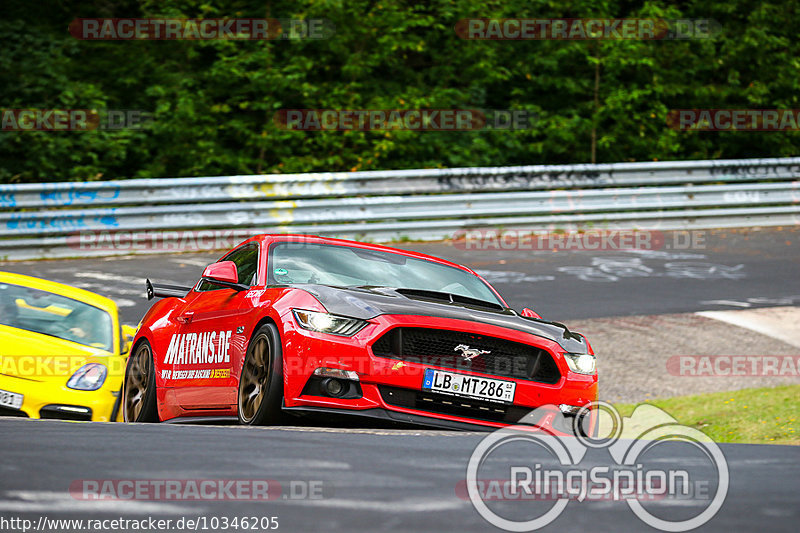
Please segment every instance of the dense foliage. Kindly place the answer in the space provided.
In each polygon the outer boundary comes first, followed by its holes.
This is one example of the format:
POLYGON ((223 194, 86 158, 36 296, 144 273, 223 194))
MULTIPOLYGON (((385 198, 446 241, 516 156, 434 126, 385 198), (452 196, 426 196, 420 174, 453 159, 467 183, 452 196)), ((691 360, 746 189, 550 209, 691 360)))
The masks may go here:
POLYGON ((800 43, 795 33, 800 25, 800 4, 791 0, 650 1, 598 0, 433 0, 426 2, 386 0, 69 0, 38 2, 4 0, 0 28, 1 105, 4 109, 47 108, 139 109, 153 113, 153 123, 140 130, 76 132, 0 132, 0 182, 45 181, 439 167, 752 157, 796 155, 797 133, 681 132, 667 127, 667 110, 686 108, 763 108, 800 109, 800 43), (336 27, 335 35, 325 40, 228 41, 80 41, 66 31, 75 17, 260 17, 329 19, 336 27), (720 33, 713 39, 654 41, 480 41, 460 39, 453 29, 458 20, 470 17, 552 17, 712 18, 720 23, 720 33), (395 131, 286 131, 272 121, 277 109, 413 109, 523 109, 537 112, 534 127, 523 131, 435 132, 395 131))

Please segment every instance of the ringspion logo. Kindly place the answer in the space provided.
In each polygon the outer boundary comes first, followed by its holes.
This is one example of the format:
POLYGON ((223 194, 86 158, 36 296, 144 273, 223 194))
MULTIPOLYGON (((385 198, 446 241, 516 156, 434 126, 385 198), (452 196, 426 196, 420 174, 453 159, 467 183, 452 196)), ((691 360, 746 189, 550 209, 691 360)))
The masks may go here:
MULTIPOLYGON (((726 459, 718 445, 698 429, 682 425, 662 410, 652 405, 638 405, 631 417, 623 418, 611 404, 593 401, 568 418, 559 406, 547 405, 534 409, 516 425, 503 428, 485 437, 474 450, 467 465, 466 484, 467 496, 482 518, 497 528, 512 532, 535 531, 554 522, 572 501, 623 501, 642 522, 656 529, 671 532, 689 531, 706 523, 714 517, 726 499, 730 478, 726 459), (665 460, 658 452, 665 443, 670 451, 683 446, 686 464, 665 460), (661 517, 658 508, 665 505, 681 505, 689 510, 670 519, 661 517), (585 460, 589 449, 605 450, 610 461, 585 460), (514 501, 513 505, 497 506, 493 501, 514 501), (592 437, 597 426, 602 427, 602 433, 592 437)), ((456 494, 463 495, 463 484, 456 484, 456 494)))

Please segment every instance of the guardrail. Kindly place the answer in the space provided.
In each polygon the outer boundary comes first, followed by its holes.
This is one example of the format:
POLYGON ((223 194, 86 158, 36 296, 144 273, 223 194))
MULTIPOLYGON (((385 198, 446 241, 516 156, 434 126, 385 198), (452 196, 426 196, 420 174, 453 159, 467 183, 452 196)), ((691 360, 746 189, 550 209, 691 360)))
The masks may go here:
POLYGON ((237 235, 265 232, 309 233, 381 241, 404 239, 432 240, 450 238, 457 231, 471 228, 560 229, 637 227, 651 229, 699 228, 798 224, 800 218, 800 158, 763 159, 441 169, 278 175, 238 176, 0 185, 0 257, 14 260, 161 251, 150 248, 82 248, 80 236, 87 232, 116 234, 123 232, 169 233, 178 230, 237 230, 237 235))

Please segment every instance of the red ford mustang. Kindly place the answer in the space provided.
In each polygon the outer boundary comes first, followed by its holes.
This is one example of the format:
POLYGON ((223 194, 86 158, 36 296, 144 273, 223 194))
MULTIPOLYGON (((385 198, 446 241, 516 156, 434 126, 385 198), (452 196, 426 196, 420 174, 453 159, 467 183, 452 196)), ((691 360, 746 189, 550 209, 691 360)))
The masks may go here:
MULTIPOLYGON (((294 235, 259 235, 248 240, 205 269, 201 279, 191 288, 148 283, 148 297, 161 296, 143 318, 126 369, 123 406, 125 421, 152 422, 180 417, 237 416, 242 424, 277 424, 289 415, 312 412, 360 415, 449 428, 486 429, 515 424, 534 408, 552 403, 566 416, 549 417, 563 425, 598 397, 595 355, 584 337, 527 309, 517 314, 486 281, 465 267, 422 254, 351 241, 294 235)), ((572 433, 569 427, 551 427, 557 432, 572 433)))

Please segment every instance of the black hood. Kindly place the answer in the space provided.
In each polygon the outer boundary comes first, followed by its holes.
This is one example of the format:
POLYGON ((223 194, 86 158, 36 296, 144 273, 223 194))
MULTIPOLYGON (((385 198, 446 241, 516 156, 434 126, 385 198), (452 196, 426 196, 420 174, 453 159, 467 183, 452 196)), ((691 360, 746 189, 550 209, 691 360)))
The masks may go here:
POLYGON ((515 330, 545 338, 558 343, 565 351, 575 353, 587 353, 588 347, 582 335, 569 331, 565 325, 538 319, 523 317, 512 310, 488 303, 484 304, 465 298, 463 302, 441 299, 444 293, 436 293, 379 287, 363 288, 343 288, 324 285, 304 284, 296 287, 306 291, 315 297, 326 309, 329 313, 367 320, 380 315, 419 315, 441 318, 467 320, 515 330))

